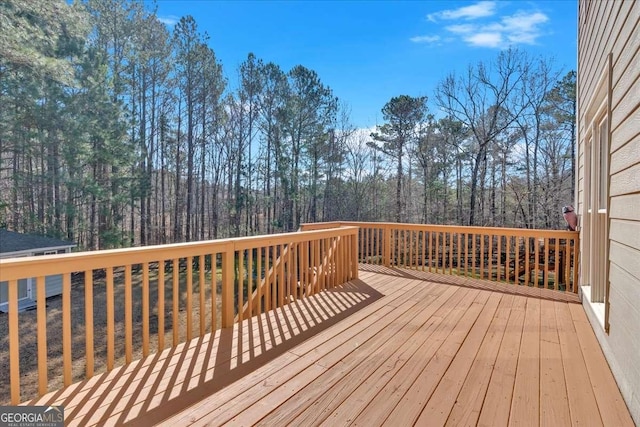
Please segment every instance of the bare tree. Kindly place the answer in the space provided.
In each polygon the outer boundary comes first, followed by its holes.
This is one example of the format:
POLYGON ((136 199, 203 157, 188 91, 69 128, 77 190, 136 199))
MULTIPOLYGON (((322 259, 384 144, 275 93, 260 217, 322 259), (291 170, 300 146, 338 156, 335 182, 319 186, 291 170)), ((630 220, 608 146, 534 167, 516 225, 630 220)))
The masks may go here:
POLYGON ((436 90, 436 98, 439 106, 451 117, 463 123, 471 132, 475 140, 475 147, 470 179, 469 224, 475 226, 477 219, 478 182, 485 178, 479 174, 486 169, 489 146, 499 134, 509 127, 522 112, 526 106, 515 102, 529 63, 523 52, 512 49, 500 52, 495 61, 487 64, 481 62, 475 67, 469 66, 466 74, 461 76, 452 73, 439 84, 436 90))

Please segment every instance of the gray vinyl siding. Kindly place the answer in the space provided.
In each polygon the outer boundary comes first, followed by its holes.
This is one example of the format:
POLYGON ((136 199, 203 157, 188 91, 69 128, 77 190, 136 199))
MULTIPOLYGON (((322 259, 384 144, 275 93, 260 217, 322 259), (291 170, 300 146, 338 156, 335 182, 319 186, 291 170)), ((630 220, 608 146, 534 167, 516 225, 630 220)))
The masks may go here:
MULTIPOLYGON (((55 275, 51 276, 47 276, 45 279, 46 286, 45 287, 45 294, 46 298, 53 296, 62 294, 62 275, 55 275)), ((36 293, 34 287, 34 292, 33 299, 37 301, 36 293)))
MULTIPOLYGON (((45 279, 45 298, 62 294, 62 275, 55 275, 51 276, 47 276, 45 279)), ((8 289, 7 282, 0 282, 0 304, 8 303, 8 289)), ((31 281, 33 288, 32 300, 37 300, 36 283, 35 278, 32 278, 31 281)))
POLYGON ((584 137, 587 125, 582 120, 600 77, 604 74, 608 53, 612 54, 610 113, 611 132, 609 174, 609 279, 610 283, 609 304, 609 334, 605 333, 602 327, 586 307, 594 329, 635 422, 640 425, 640 335, 640 2, 629 1, 595 1, 579 0, 578 85, 578 129, 577 202, 579 215, 584 211, 585 167, 584 137))

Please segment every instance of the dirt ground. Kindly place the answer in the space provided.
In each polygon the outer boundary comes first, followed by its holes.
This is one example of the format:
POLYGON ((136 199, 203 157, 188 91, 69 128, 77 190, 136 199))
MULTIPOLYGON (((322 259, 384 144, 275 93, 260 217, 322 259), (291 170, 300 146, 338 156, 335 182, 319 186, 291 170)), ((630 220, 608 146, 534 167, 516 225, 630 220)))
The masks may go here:
MULTIPOLYGON (((37 310, 19 313, 21 401, 29 400, 38 396, 37 345, 37 310)), ((86 360, 85 339, 85 295, 84 276, 80 274, 72 277, 71 300, 73 383, 85 379, 86 360)), ((62 328, 62 296, 47 298, 47 342, 48 390, 52 391, 63 387, 62 328)), ((93 296, 94 328, 94 374, 105 372, 107 348, 106 335, 106 291, 104 271, 94 272, 93 296)), ((125 338, 124 269, 116 269, 114 273, 115 341, 115 367, 125 364, 125 338)), ((193 278, 192 317, 192 329, 194 337, 200 333, 200 314, 205 316, 206 332, 211 332, 211 289, 211 270, 205 272, 205 306, 200 306, 200 296, 199 271, 194 267, 193 278)), ((142 272, 134 267, 132 278, 133 322, 133 361, 142 357, 142 272)), ((10 405, 8 315, 0 312, 0 405, 10 405)), ((157 352, 158 330, 158 315, 157 308, 158 294, 157 265, 150 266, 149 303, 150 354, 157 352)), ((165 271, 165 348, 171 347, 173 340, 173 273, 169 266, 165 271)), ((186 268, 182 264, 179 273, 179 317, 178 326, 180 342, 186 341, 187 320, 186 289, 186 268)), ((221 278, 219 271, 216 275, 217 297, 217 328, 220 328, 221 298, 221 278)))

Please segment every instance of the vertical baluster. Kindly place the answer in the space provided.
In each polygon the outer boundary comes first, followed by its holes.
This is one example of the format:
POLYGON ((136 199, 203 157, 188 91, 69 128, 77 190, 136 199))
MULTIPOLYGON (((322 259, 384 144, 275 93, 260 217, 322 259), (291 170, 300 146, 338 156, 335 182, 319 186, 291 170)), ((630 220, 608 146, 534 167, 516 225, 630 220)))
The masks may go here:
MULTIPOLYGON (((46 298, 45 277, 39 275, 36 279, 37 307, 37 337, 38 381, 38 392, 40 396, 46 394, 48 387, 47 362, 47 351, 46 328, 47 321, 46 316, 46 298)), ((87 375, 88 378, 93 375, 93 316, 93 311, 89 314, 86 309, 88 305, 85 297, 85 315, 86 349, 91 349, 86 354, 86 371, 91 373, 87 375), (89 316, 91 319, 91 323, 90 327, 87 326, 89 316), (91 348, 88 347, 89 337, 91 341, 91 348)), ((92 310, 93 306, 92 296, 91 295, 90 304, 92 310)), ((85 281, 85 287, 87 286, 85 281)))
POLYGON ((206 332, 206 326, 205 322, 206 318, 205 295, 206 286, 205 279, 205 255, 199 255, 199 259, 198 263, 199 267, 199 287, 198 285, 199 293, 199 317, 200 337, 204 336, 206 332))
POLYGON ((467 266, 468 262, 468 233, 463 233, 462 239, 462 245, 460 250, 462 254, 462 261, 461 261, 463 265, 460 267, 463 271, 463 275, 466 276, 468 275, 468 270, 467 266))
MULTIPOLYGON (((87 378, 91 378, 94 373, 94 322, 93 299, 93 270, 87 270, 84 272, 85 310, 85 347, 86 359, 85 372, 87 378)), ((43 325, 46 327, 46 306, 44 301, 45 297, 45 286, 43 277, 42 290, 40 288, 40 282, 38 282, 38 320, 39 326, 38 331, 40 334, 40 324, 42 316, 43 325), (40 307, 41 299, 43 307, 40 307)), ((41 336, 38 337, 39 367, 41 362, 40 357, 40 350, 44 351, 44 356, 42 360, 44 363, 45 376, 47 371, 46 362, 46 332, 41 343, 41 336)))
POLYGON ((477 253, 476 252, 476 242, 477 238, 476 234, 472 234, 472 275, 473 277, 477 277, 476 266, 477 253))
POLYGON ((273 294, 272 283, 273 273, 275 273, 275 269, 270 261, 270 257, 272 252, 272 247, 270 246, 265 247, 264 262, 265 280, 264 303, 264 312, 271 310, 274 293, 273 294), (270 272, 272 268, 274 271, 270 272))
POLYGON ((373 237, 376 243, 376 246, 374 256, 374 261, 371 263, 375 265, 379 265, 383 264, 382 256, 381 255, 383 251, 382 241, 381 236, 379 232, 381 230, 374 228, 371 229, 373 237))
POLYGON ((379 243, 379 257, 377 265, 386 265, 387 259, 386 261, 385 256, 389 257, 391 256, 390 249, 390 237, 385 235, 385 229, 383 228, 376 229, 376 233, 379 243))
POLYGON ((333 246, 335 238, 327 238, 327 273, 325 285, 325 288, 328 289, 332 286, 333 280, 334 269, 333 260, 335 255, 335 251, 333 246))
POLYGON ((72 336, 71 313, 72 309, 71 298, 71 273, 63 273, 63 293, 62 297, 63 307, 63 335, 64 383, 65 387, 70 385, 72 382, 72 336))
POLYGON ((414 230, 408 230, 409 248, 409 268, 413 269, 415 268, 414 253, 415 255, 414 246, 415 240, 416 240, 414 236, 414 230))
MULTIPOLYGON (((319 240, 313 239, 311 247, 312 251, 312 255, 311 257, 312 261, 311 274, 311 283, 310 287, 311 291, 310 294, 314 294, 318 292, 319 276, 319 240)), ((357 263, 358 252, 358 248, 356 246, 355 261, 357 263)))
POLYGON ((149 266, 146 262, 142 264, 142 323, 143 351, 143 357, 149 356, 149 266))
POLYGON ((334 237, 334 252, 333 261, 334 265, 333 274, 333 278, 331 286, 335 287, 339 282, 340 263, 339 262, 341 241, 339 236, 334 237))
POLYGON ((422 252, 422 230, 415 230, 415 235, 414 233, 415 241, 415 266, 416 270, 421 270, 422 268, 423 263, 422 252))
POLYGON ((179 342, 179 325, 178 321, 179 307, 179 259, 173 259, 172 264, 173 269, 172 274, 172 306, 173 310, 172 315, 173 347, 177 346, 179 342))
POLYGON ((515 275, 514 284, 519 285, 520 283, 520 236, 516 236, 514 239, 514 244, 516 248, 516 253, 514 261, 515 266, 515 270, 514 277, 515 275))
POLYGON ((238 262, 236 271, 237 283, 237 304, 236 309, 238 320, 238 324, 242 322, 244 318, 244 312, 243 308, 244 304, 244 274, 245 270, 244 265, 244 250, 238 250, 238 262))
POLYGON ((528 286, 530 282, 530 244, 528 236, 523 238, 525 250, 525 285, 528 286))
POLYGON ((327 268, 326 289, 331 288, 333 283, 334 265, 333 261, 335 256, 335 252, 334 247, 335 238, 327 238, 327 268))
POLYGON ((333 287, 337 286, 340 282, 341 265, 340 262, 341 250, 342 244, 341 237, 337 236, 335 239, 335 254, 334 261, 335 267, 334 280, 332 285, 333 287))
MULTIPOLYGON (((20 359, 19 350, 20 346, 19 333, 18 298, 18 280, 8 280, 8 313, 9 335, 9 351, 11 402, 14 406, 20 403, 20 359)), ((69 309, 68 305, 66 308, 69 309)))
POLYGON ((345 235, 339 237, 339 262, 340 266, 339 271, 339 284, 345 283, 346 272, 345 255, 347 248, 348 243, 345 235))
POLYGON ((432 258, 433 260, 432 252, 432 248, 433 232, 429 230, 428 235, 428 249, 427 254, 428 254, 427 258, 428 266, 428 271, 432 273, 432 258))
POLYGON ((290 277, 290 286, 288 296, 288 302, 290 302, 292 296, 294 300, 297 299, 298 285, 300 278, 300 259, 299 255, 301 243, 296 243, 293 245, 292 258, 292 272, 289 277, 290 277))
POLYGON ((193 257, 190 256, 186 258, 187 269, 186 286, 187 290, 186 301, 187 326, 186 337, 187 342, 192 339, 193 305, 193 257))
POLYGON ((438 252, 438 232, 433 231, 431 234, 433 241, 433 258, 432 256, 433 271, 437 273, 438 271, 438 265, 439 261, 438 252))
POLYGON ((379 249, 380 257, 379 261, 376 265, 386 265, 391 256, 390 251, 389 253, 390 247, 389 236, 384 228, 379 228, 376 232, 379 240, 380 250, 379 249))
POLYGON ((345 281, 345 265, 344 261, 346 256, 344 256, 347 243, 344 235, 338 237, 339 241, 338 260, 339 266, 338 273, 338 284, 343 284, 345 281))
POLYGON ((405 268, 406 267, 410 268, 411 264, 410 253, 410 239, 411 241, 410 230, 405 230, 403 231, 404 235, 404 258, 403 256, 405 268))
POLYGON ((487 256, 487 265, 488 275, 487 279, 492 280, 493 280, 493 234, 489 234, 488 239, 489 237, 489 248, 487 256))
POLYGON ((262 283, 263 279, 262 266, 263 254, 262 256, 263 251, 263 247, 259 247, 255 250, 257 250, 257 269, 255 285, 256 284, 257 299, 256 314, 259 315, 263 312, 263 288, 262 283))
POLYGON ((366 263, 372 265, 377 265, 376 254, 376 249, 375 244, 376 238, 375 229, 370 227, 366 228, 366 237, 367 241, 365 246, 366 254, 366 263))
POLYGON ((457 262, 456 267, 457 275, 461 275, 461 259, 462 249, 463 249, 461 245, 461 233, 456 233, 457 239, 457 252, 456 250, 457 256, 457 262))
POLYGON ((375 264, 375 262, 370 258, 372 249, 371 245, 372 243, 372 229, 367 227, 363 229, 363 236, 364 240, 363 245, 364 252, 363 257, 363 262, 366 264, 375 264))
POLYGON ((301 260, 300 258, 301 266, 301 278, 300 276, 301 284, 299 296, 302 298, 306 292, 309 280, 308 281, 309 273, 308 271, 309 267, 309 241, 304 241, 301 245, 301 260))
POLYGON ((213 333, 217 328, 217 284, 218 280, 217 271, 217 253, 210 254, 211 288, 211 332, 213 333))
POLYGON ((554 262, 555 266, 554 271, 554 285, 553 290, 559 290, 559 282, 562 274, 561 261, 562 256, 560 252, 560 239, 555 237, 554 241, 555 245, 554 246, 554 262))
MULTIPOLYGON (((570 270, 571 260, 571 241, 570 239, 566 239, 566 253, 565 251, 566 256, 565 269, 564 275, 565 275, 566 288, 569 289, 570 270)), ((576 283, 575 280, 573 284, 575 290, 576 283)))
MULTIPOLYGON (((367 256, 368 246, 367 231, 368 229, 363 227, 360 231, 361 231, 362 240, 361 245, 362 250, 361 257, 361 262, 368 264, 367 256)), ((328 253, 325 250, 325 254, 328 253)))
MULTIPOLYGON (((506 236, 505 245, 505 256, 504 273, 506 282, 508 283, 512 280, 509 276, 511 268, 511 236, 506 236)), ((514 276, 517 274, 514 270, 514 276)), ((515 268, 515 264, 514 262, 514 266, 515 268)))
MULTIPOLYGON (((252 305, 253 307, 253 275, 254 265, 253 252, 253 248, 250 248, 246 251, 248 252, 247 269, 246 267, 247 275, 247 309, 248 317, 246 318, 251 318, 253 314, 252 305)), ((242 306, 244 312, 244 303, 242 306)))
POLYGON ((128 263, 125 267, 125 359, 126 363, 130 363, 133 359, 132 349, 133 345, 133 335, 132 330, 133 318, 132 307, 133 303, 132 298, 132 266, 128 263))
POLYGON ((545 266, 544 271, 543 286, 545 289, 549 287, 549 265, 550 259, 549 255, 550 249, 549 244, 549 240, 546 236, 544 239, 544 248, 543 246, 544 254, 544 262, 545 266))
POLYGON ((535 285, 537 288, 539 285, 540 275, 540 240, 538 237, 534 237, 533 239, 535 246, 533 264, 533 266, 535 269, 533 276, 535 285))
POLYGON ((165 261, 161 259, 158 263, 158 279, 157 283, 158 289, 157 315, 158 323, 158 353, 164 349, 165 345, 164 341, 165 337, 165 261))
POLYGON ((426 255, 426 230, 422 229, 420 233, 421 237, 420 241, 421 245, 420 250, 420 255, 421 269, 423 273, 425 271, 426 255))
POLYGON ((323 238, 321 242, 322 257, 321 260, 321 272, 320 289, 324 290, 326 287, 327 274, 329 254, 329 247, 326 238, 323 238))
POLYGON ((398 251, 399 243, 399 230, 394 229, 389 226, 390 242, 390 255, 391 253, 390 266, 395 267, 399 266, 399 255, 398 251))
POLYGON ((107 327, 107 370, 110 371, 113 369, 114 365, 115 341, 115 331, 114 308, 114 280, 113 267, 108 267, 106 270, 106 291, 107 327))
POLYGON ((322 243, 321 239, 317 239, 314 241, 315 251, 315 288, 314 286, 315 292, 313 293, 318 293, 321 289, 322 284, 321 280, 322 270, 322 262, 323 256, 322 247, 322 243))
POLYGON ((447 232, 449 245, 449 256, 448 260, 449 268, 449 275, 453 275, 453 250, 454 242, 453 233, 451 232, 447 232))
MULTIPOLYGON (((502 280, 502 247, 503 235, 499 235, 498 237, 497 235, 497 257, 496 255, 497 261, 497 280, 500 281, 502 280)), ((506 273, 506 268, 505 271, 506 273)))
POLYGON ((277 306, 281 308, 284 304, 285 278, 285 259, 289 256, 288 251, 290 250, 290 246, 287 246, 287 252, 285 255, 285 244, 280 244, 280 257, 277 288, 278 293, 277 298, 278 303, 277 306))
POLYGON ((482 279, 486 278, 485 277, 485 239, 486 235, 482 234, 480 236, 479 234, 480 242, 480 255, 479 260, 480 264, 479 267, 479 277, 482 279))
POLYGON ((313 292, 312 288, 313 274, 314 253, 313 246, 313 241, 308 239, 305 243, 305 271, 306 275, 305 286, 305 294, 311 295, 313 292))

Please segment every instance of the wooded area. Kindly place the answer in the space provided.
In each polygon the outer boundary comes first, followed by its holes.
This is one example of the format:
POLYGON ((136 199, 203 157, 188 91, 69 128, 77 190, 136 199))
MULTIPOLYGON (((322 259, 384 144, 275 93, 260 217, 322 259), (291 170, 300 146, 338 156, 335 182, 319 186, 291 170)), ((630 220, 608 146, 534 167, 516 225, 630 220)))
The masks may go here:
POLYGON ((374 130, 357 129, 350 123, 349 108, 316 73, 300 64, 289 70, 250 54, 241 65, 220 63, 212 47, 217 43, 199 30, 194 19, 186 15, 170 30, 142 0, 89 0, 85 2, 8 0, 0 8, 0 227, 69 239, 85 250, 291 231, 304 222, 342 220, 411 222, 563 229, 561 207, 574 199, 575 71, 562 75, 549 58, 534 58, 517 49, 500 51, 492 61, 471 65, 465 72, 445 75, 431 97, 396 96, 382 107, 384 122, 374 130), (237 84, 230 86, 228 76, 237 74, 237 84))

